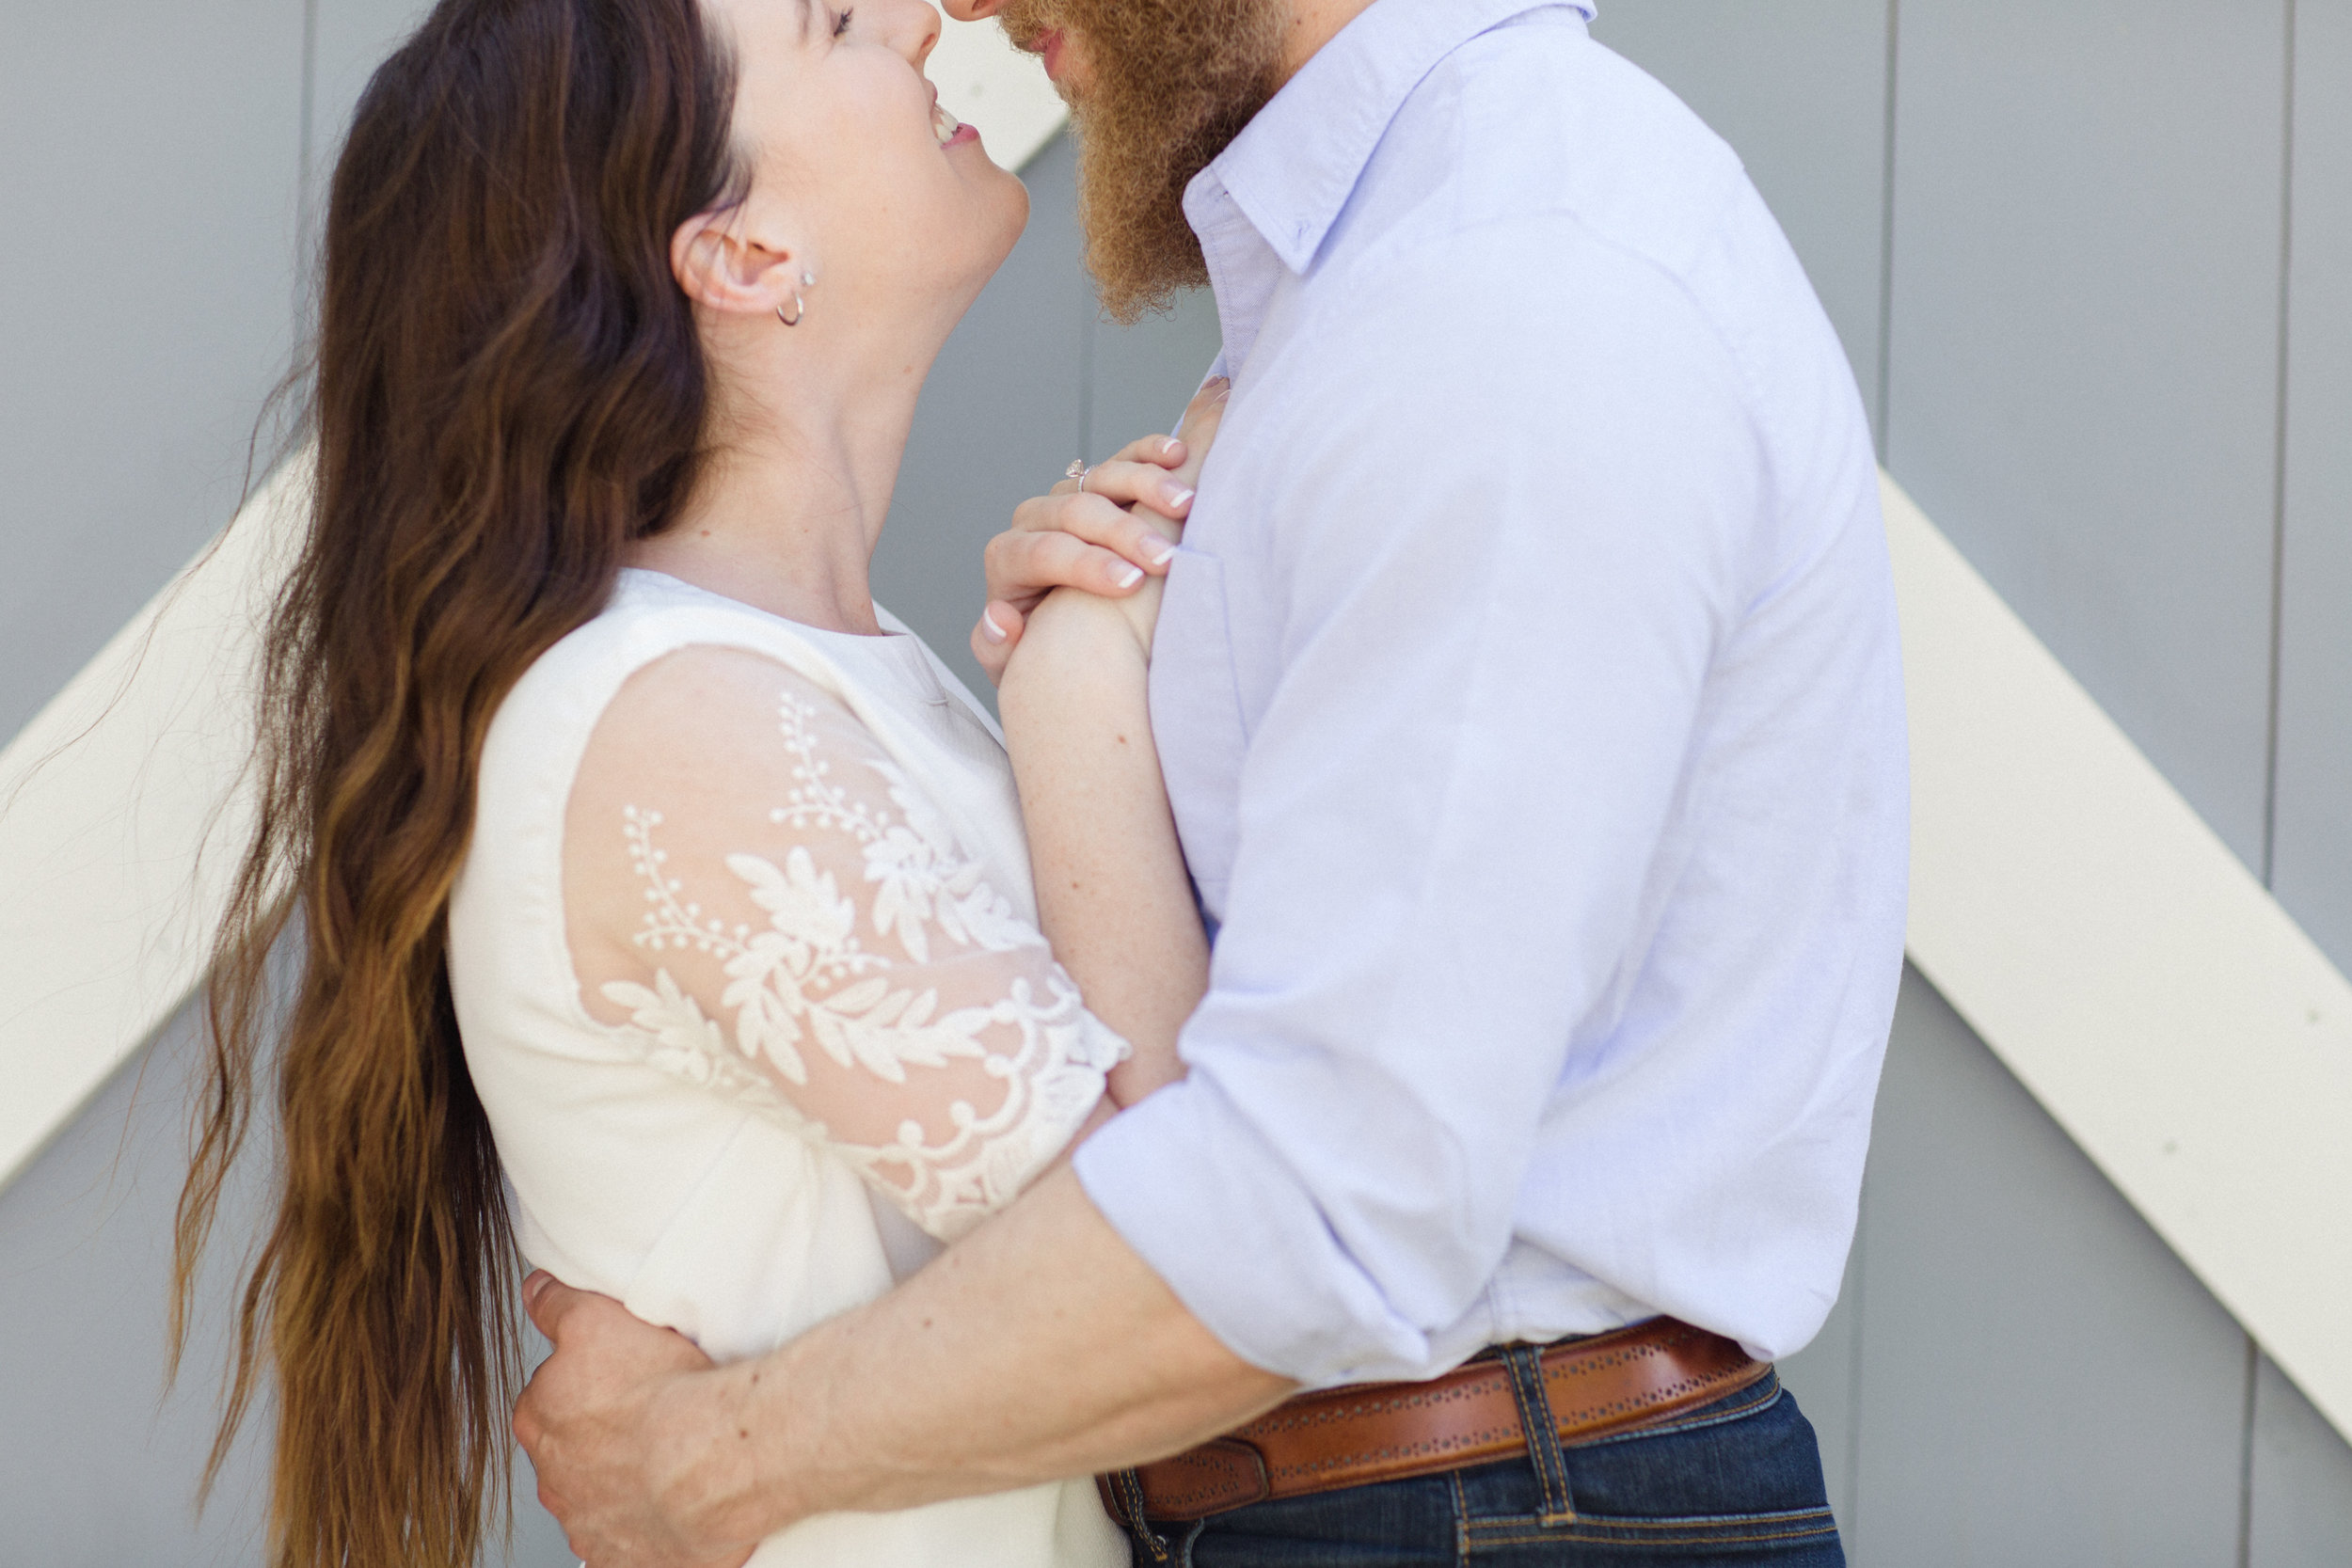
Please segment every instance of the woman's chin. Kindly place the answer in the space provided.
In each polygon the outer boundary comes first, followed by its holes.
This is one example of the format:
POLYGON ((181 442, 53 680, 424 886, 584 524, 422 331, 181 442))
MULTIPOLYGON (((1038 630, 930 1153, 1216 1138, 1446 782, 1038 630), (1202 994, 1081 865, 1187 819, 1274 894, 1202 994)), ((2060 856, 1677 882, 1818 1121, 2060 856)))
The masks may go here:
POLYGON ((1030 198, 1025 186, 1017 176, 991 163, 994 173, 990 184, 994 185, 1001 180, 1001 191, 993 189, 990 192, 993 224, 992 245, 988 247, 985 275, 992 277, 1008 258, 1025 231, 1030 212, 1030 198))

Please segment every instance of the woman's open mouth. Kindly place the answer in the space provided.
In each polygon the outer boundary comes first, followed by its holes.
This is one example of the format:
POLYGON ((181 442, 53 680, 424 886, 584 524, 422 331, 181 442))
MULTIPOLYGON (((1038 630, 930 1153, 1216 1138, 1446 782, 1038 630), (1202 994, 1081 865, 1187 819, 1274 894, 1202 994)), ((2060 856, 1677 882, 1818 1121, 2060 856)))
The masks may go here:
POLYGON ((976 129, 960 121, 943 106, 934 102, 931 114, 932 130, 939 144, 944 148, 952 147, 977 140, 979 135, 976 129))

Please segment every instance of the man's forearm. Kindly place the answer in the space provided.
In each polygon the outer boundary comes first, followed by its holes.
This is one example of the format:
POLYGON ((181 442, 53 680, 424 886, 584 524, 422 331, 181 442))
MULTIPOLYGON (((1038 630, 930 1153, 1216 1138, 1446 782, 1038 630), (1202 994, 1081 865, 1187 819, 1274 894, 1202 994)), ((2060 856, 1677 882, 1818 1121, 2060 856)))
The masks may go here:
POLYGON ((1099 1214, 1066 1164, 1007 1211, 886 1297, 822 1324, 762 1360, 683 1379, 668 1405, 666 1437, 683 1450, 718 1459, 696 1467, 710 1482, 705 1496, 678 1499, 707 1540, 747 1543, 818 1513, 896 1509, 1115 1468, 1181 1450, 1277 1404, 1295 1385, 1240 1360, 1201 1325, 1099 1214))

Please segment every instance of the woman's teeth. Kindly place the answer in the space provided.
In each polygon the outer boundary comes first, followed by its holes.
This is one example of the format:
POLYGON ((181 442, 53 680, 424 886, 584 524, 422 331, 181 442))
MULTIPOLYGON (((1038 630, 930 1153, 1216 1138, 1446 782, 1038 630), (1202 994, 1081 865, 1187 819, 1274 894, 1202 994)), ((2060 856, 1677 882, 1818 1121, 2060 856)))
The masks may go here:
POLYGON ((961 128, 961 122, 943 106, 934 104, 932 111, 932 126, 936 139, 943 147, 947 145, 961 128))

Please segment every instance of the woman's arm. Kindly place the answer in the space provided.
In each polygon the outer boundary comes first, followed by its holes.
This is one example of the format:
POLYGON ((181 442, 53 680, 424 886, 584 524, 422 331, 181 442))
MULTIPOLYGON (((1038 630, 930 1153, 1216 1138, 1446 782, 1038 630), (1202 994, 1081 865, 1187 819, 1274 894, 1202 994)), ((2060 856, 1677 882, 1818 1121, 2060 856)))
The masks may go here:
MULTIPOLYGON (((1182 1075, 1176 1036, 1206 990, 1209 950, 1177 839, 1152 739, 1146 699, 1147 657, 1127 605, 1062 589, 1036 609, 1000 687, 1000 709, 1028 829, 1041 928, 1092 1012, 1129 1041, 1134 1054, 1110 1074, 1110 1094, 1124 1106, 1182 1075)), ((1156 578, 1136 597, 1157 601, 1156 578)))
MULTIPOLYGON (((1147 699, 1148 657, 1165 579, 1153 577, 1129 596, 1114 600, 1069 588, 1057 589, 1030 613, 1000 683, 999 706, 1027 825, 1041 928, 1094 1013, 1128 1040, 1135 1053, 1110 1074, 1111 1098, 1125 1106, 1183 1075, 1176 1036, 1207 990, 1208 945, 1176 833, 1152 736, 1147 699)), ((1189 487, 1214 441, 1225 397, 1221 383, 1197 397, 1182 426, 1185 461, 1173 477, 1189 487)), ((1138 507, 1134 516, 1172 541, 1179 528, 1138 507)))
POLYGON ((648 1064, 763 1112, 840 1157, 925 1228, 945 1240, 968 1230, 1053 1164, 1105 1106, 1105 1075, 1127 1048, 1086 1006, 1041 935, 963 849, 934 805, 845 704, 787 667, 748 650, 693 645, 657 659, 627 682, 598 721, 566 805, 564 927, 583 1005, 648 1064))

